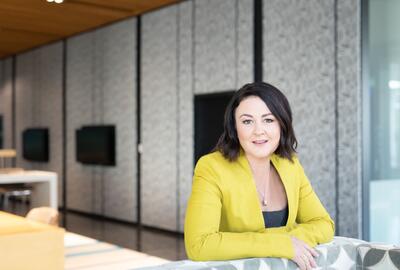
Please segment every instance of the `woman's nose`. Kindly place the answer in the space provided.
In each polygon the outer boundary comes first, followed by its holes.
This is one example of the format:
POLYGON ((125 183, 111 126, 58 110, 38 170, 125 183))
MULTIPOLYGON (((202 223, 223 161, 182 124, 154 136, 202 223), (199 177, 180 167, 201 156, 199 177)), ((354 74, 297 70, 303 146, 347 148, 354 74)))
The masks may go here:
POLYGON ((256 123, 254 129, 255 127, 254 131, 255 135, 261 135, 265 133, 264 127, 260 124, 258 123, 256 123))

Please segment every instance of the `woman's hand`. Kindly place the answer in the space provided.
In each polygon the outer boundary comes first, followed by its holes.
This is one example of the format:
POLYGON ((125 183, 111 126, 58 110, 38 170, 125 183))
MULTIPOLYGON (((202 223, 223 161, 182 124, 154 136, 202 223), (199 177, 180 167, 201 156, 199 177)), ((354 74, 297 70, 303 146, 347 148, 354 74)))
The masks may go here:
POLYGON ((291 237, 292 242, 294 249, 294 256, 292 260, 296 263, 301 270, 309 270, 315 267, 317 267, 314 257, 318 257, 318 253, 306 243, 294 237, 291 237))

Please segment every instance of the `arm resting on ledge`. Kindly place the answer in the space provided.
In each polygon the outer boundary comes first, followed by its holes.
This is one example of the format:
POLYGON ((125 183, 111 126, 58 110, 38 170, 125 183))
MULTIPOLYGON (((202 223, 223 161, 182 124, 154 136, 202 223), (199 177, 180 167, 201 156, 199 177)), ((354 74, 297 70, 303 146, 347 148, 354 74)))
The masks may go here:
POLYGON ((291 237, 296 237, 313 247, 318 244, 331 241, 334 233, 334 225, 329 215, 314 192, 297 158, 295 158, 295 162, 288 169, 295 170, 293 186, 296 190, 297 210, 295 224, 289 224, 285 227, 261 229, 257 231, 239 232, 230 232, 220 231, 221 211, 227 207, 222 205, 222 192, 218 183, 219 179, 214 170, 206 164, 202 163, 196 166, 191 195, 188 204, 185 220, 184 232, 185 236, 185 247, 189 258, 196 261, 219 260, 227 260, 254 257, 278 257, 291 259, 295 256, 291 237))
POLYGON ((293 249, 290 237, 288 234, 270 232, 219 232, 221 213, 221 194, 219 188, 212 182, 200 176, 195 176, 193 184, 191 197, 189 201, 185 221, 185 246, 189 259, 196 261, 219 260, 225 260, 252 257, 280 257, 289 258, 293 257, 293 249))
POLYGON ((315 193, 302 167, 296 158, 295 162, 298 163, 298 173, 301 180, 299 194, 299 205, 296 220, 296 224, 290 230, 289 234, 305 242, 312 247, 316 246, 316 245, 329 242, 333 240, 335 230, 335 226, 333 221, 315 193))

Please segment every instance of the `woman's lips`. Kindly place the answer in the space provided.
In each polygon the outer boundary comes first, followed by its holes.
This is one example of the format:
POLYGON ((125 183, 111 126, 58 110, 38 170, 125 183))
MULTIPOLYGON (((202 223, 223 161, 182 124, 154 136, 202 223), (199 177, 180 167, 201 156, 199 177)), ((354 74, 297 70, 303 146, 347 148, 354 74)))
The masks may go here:
POLYGON ((267 143, 269 141, 267 140, 257 140, 253 141, 254 144, 258 144, 258 145, 267 143))

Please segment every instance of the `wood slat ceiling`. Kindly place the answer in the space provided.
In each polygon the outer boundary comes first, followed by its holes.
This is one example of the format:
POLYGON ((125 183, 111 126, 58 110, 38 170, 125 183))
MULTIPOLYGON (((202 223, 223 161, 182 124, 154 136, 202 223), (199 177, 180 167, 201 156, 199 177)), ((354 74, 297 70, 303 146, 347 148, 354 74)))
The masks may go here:
POLYGON ((168 5, 182 1, 180 0, 64 0, 63 4, 49 3, 45 0, 0 0, 0 59, 55 41, 60 40, 69 36, 92 29, 129 17, 138 15, 168 5))

